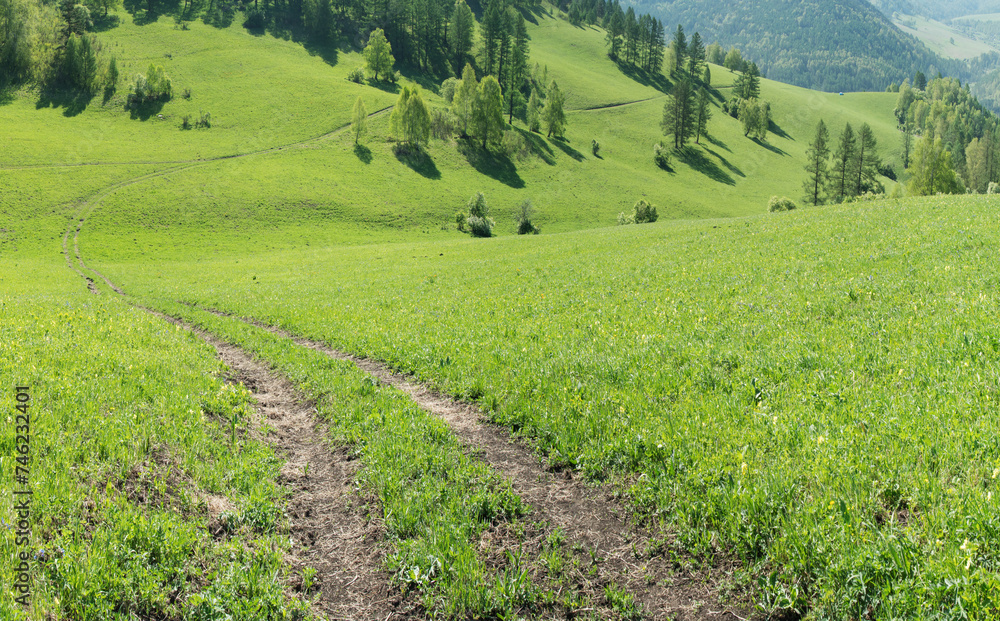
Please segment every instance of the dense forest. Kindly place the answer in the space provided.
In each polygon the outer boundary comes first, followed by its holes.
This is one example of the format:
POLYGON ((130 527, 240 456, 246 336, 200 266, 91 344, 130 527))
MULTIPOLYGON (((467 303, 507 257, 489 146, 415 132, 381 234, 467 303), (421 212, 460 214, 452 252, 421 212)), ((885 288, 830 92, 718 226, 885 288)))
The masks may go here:
POLYGON ((869 0, 871 4, 890 17, 895 12, 911 15, 920 15, 942 21, 961 16, 968 15, 1000 12, 1000 0, 869 0))
POLYGON ((898 30, 890 21, 870 4, 848 0, 779 0, 763 3, 734 3, 723 0, 644 0, 636 6, 669 24, 680 24, 726 46, 734 45, 758 63, 763 75, 771 79, 829 92, 882 90, 893 81, 898 82, 919 70, 935 76, 938 71, 966 81, 975 75, 970 67, 960 62, 940 58, 917 41, 898 30))

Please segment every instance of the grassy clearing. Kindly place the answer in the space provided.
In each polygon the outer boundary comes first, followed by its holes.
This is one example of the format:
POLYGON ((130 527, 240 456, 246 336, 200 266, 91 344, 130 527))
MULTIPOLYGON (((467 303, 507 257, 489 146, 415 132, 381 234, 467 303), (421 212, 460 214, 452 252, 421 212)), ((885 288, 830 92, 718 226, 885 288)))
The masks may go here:
POLYGON ((992 46, 964 35, 947 25, 941 22, 920 16, 900 15, 894 16, 893 22, 903 31, 917 38, 935 52, 947 58, 970 59, 995 50, 992 46))
POLYGON ((762 604, 840 618, 872 612, 876 617, 923 616, 960 599, 967 610, 989 611, 996 608, 999 446, 996 437, 1000 349, 991 321, 998 302, 992 269, 997 257, 991 203, 983 198, 941 198, 843 207, 708 223, 668 223, 526 239, 421 243, 267 253, 246 262, 173 262, 166 276, 175 287, 163 292, 157 283, 164 268, 102 261, 100 268, 141 298, 188 301, 247 314, 353 352, 389 361, 457 395, 476 397, 498 421, 537 441, 554 465, 575 468, 595 478, 625 477, 635 508, 675 529, 682 547, 699 555, 734 549, 760 579, 762 604))

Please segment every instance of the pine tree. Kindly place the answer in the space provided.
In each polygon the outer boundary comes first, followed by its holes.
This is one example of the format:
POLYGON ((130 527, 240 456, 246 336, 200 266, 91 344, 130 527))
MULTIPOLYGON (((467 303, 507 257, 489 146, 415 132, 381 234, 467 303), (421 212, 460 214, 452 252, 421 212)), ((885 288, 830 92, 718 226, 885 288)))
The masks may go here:
POLYGON ((529 38, 525 21, 522 15, 516 14, 514 24, 514 33, 511 57, 504 86, 508 107, 509 123, 512 123, 515 106, 523 104, 523 96, 520 91, 521 87, 528 75, 528 57, 529 51, 528 42, 529 38))
POLYGON ((352 132, 354 136, 356 146, 360 139, 366 131, 367 127, 367 109, 360 95, 354 104, 352 120, 352 132))
POLYGON ((665 102, 661 127, 665 136, 673 136, 675 149, 679 149, 684 146, 691 137, 695 129, 695 116, 694 95, 692 85, 689 79, 683 77, 675 85, 665 102))
POLYGON ((854 186, 852 190, 852 195, 860 195, 867 189, 876 187, 878 170, 881 163, 877 153, 877 141, 871 128, 866 122, 859 129, 855 159, 852 169, 854 176, 854 186))
POLYGON ((678 70, 682 70, 686 67, 687 61, 688 49, 686 37, 682 25, 678 24, 677 29, 673 36, 672 46, 674 50, 678 70))
POLYGON ((703 88, 698 91, 696 133, 695 143, 700 145, 700 137, 707 134, 707 125, 712 116, 710 101, 707 90, 703 88))
POLYGON ((476 96, 478 84, 474 70, 470 64, 466 64, 462 74, 462 78, 455 91, 451 107, 452 111, 458 119, 461 125, 462 136, 469 136, 469 125, 476 96))
POLYGON ((706 64, 702 79, 703 83, 706 88, 711 88, 711 83, 712 77, 710 67, 706 64))
POLYGON ((548 130, 548 136, 563 137, 566 120, 564 109, 564 97, 555 81, 553 81, 548 90, 545 106, 543 110, 542 115, 548 130))
POLYGON ((690 41, 688 48, 688 57, 687 70, 692 79, 697 79, 701 76, 705 66, 705 51, 700 34, 696 31, 690 41))
POLYGON ((820 119, 814 140, 807 151, 807 163, 805 168, 809 176, 804 184, 804 189, 806 193, 806 200, 810 202, 815 206, 825 202, 824 194, 828 181, 829 134, 825 123, 820 119))
POLYGON ((384 76, 392 71, 392 67, 395 61, 391 52, 391 47, 382 29, 378 28, 371 33, 368 44, 363 53, 369 70, 373 72, 375 81, 378 81, 378 77, 381 72, 384 76))
POLYGON ((832 197, 839 202, 848 196, 851 186, 850 180, 851 176, 851 165, 853 161, 856 148, 856 139, 852 128, 848 122, 840 137, 840 142, 833 158, 833 169, 832 173, 833 189, 832 197))
POLYGON ((464 66, 467 55, 472 48, 475 29, 475 19, 471 10, 464 0, 457 0, 452 13, 449 40, 450 52, 456 68, 464 66))

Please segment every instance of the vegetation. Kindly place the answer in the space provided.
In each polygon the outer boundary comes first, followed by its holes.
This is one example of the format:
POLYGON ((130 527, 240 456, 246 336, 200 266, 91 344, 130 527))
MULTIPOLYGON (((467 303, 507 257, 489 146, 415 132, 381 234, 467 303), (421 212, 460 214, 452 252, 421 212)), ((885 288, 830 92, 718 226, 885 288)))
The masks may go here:
POLYGON ((620 225, 649 223, 656 222, 658 216, 656 208, 644 199, 640 199, 633 207, 632 214, 620 213, 618 217, 618 224, 620 225))

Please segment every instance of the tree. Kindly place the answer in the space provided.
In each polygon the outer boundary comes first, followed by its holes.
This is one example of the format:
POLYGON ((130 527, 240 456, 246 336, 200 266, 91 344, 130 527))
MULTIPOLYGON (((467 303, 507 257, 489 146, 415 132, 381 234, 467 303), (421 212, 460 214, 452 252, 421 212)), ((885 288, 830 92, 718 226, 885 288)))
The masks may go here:
POLYGON ((477 192, 477 194, 471 198, 467 206, 468 212, 467 221, 471 234, 475 237, 491 237, 493 228, 496 224, 489 216, 489 207, 482 192, 477 192))
POLYGON ((474 70, 470 64, 466 64, 462 74, 462 79, 455 91, 452 103, 452 110, 461 123, 462 131, 462 136, 467 136, 478 85, 474 70))
POLYGON ((485 76, 480 84, 472 108, 472 125, 476 135, 482 139, 483 149, 487 148, 489 143, 496 143, 501 139, 504 125, 503 116, 503 99, 500 85, 494 76, 485 76))
POLYGON ((429 140, 431 122, 429 112, 423 100, 418 87, 412 87, 404 86, 390 117, 391 130, 396 137, 409 145, 418 147, 429 140))
POLYGON ((615 9, 607 20, 605 27, 607 32, 606 37, 606 41, 610 48, 609 52, 609 56, 613 61, 618 59, 622 44, 622 39, 625 29, 625 23, 624 16, 619 5, 615 4, 615 9))
POLYGON ((528 56, 529 52, 527 27, 523 16, 518 13, 514 18, 514 38, 509 65, 504 77, 504 88, 508 105, 509 122, 512 123, 515 106, 523 105, 524 99, 520 91, 521 87, 528 75, 528 56))
POLYGON ((710 99, 706 88, 701 88, 698 92, 697 110, 696 119, 696 134, 695 143, 699 144, 701 135, 707 135, 707 125, 712 116, 710 99))
POLYGON ((687 70, 692 79, 698 79, 701 75, 706 65, 705 58, 705 51, 700 34, 696 31, 690 41, 688 48, 688 57, 687 70))
POLYGON ((703 75, 702 80, 706 88, 711 88, 711 79, 712 79, 710 67, 706 64, 703 75))
POLYGON ((695 115, 694 94, 691 82, 686 76, 678 81, 666 99, 661 124, 661 128, 665 136, 673 136, 675 149, 679 149, 685 145, 695 131, 695 115))
POLYGON ((965 151, 966 157, 966 186, 976 192, 981 193, 986 192, 990 181, 989 163, 991 150, 988 138, 984 137, 982 140, 975 138, 970 142, 965 151))
POLYGON ((852 126, 848 122, 841 135, 839 144, 833 158, 833 198, 839 202, 848 196, 851 188, 851 165, 855 158, 856 140, 852 126))
POLYGON ((539 132, 541 125, 541 119, 542 105, 536 89, 532 88, 528 103, 527 114, 527 121, 530 132, 539 132))
POLYGON ((863 123, 858 133, 855 161, 851 169, 854 174, 854 182, 853 195, 861 195, 864 191, 876 188, 878 170, 881 163, 876 151, 877 147, 876 139, 871 128, 867 123, 863 123))
POLYGON ((759 71, 755 63, 749 63, 741 74, 734 83, 733 88, 734 95, 739 98, 746 100, 755 99, 759 96, 760 88, 760 84, 759 71))
POLYGON ((917 71, 914 77, 913 84, 915 88, 922 91, 926 89, 927 85, 927 79, 924 73, 920 71, 917 71))
POLYGON ((744 71, 744 62, 740 52, 737 48, 732 47, 725 56, 724 62, 724 66, 732 72, 740 71, 744 71))
POLYGON ((391 47, 385 36, 384 32, 381 28, 377 28, 370 35, 368 44, 364 50, 363 54, 368 68, 374 75, 374 79, 378 82, 378 77, 381 72, 384 76, 391 71, 395 61, 393 57, 391 47))
POLYGON ((952 167, 951 155, 944 147, 941 138, 932 139, 925 137, 917 142, 914 151, 912 165, 909 170, 912 174, 908 186, 908 192, 912 195, 933 195, 938 193, 955 194, 963 191, 960 183, 952 167))
POLYGON ((566 120, 564 109, 564 97, 555 81, 553 81, 549 87, 546 99, 546 103, 542 113, 542 116, 548 130, 548 136, 562 137, 565 128, 566 120))
POLYGON ((468 54, 472 48, 475 26, 475 19, 473 13, 464 0, 457 0, 452 13, 449 37, 449 45, 455 67, 462 67, 468 54))
POLYGON ((675 53, 677 68, 680 70, 684 69, 686 65, 688 52, 688 47, 686 37, 682 25, 678 24, 677 29, 674 34, 672 43, 672 47, 675 53))
POLYGON ((807 151, 807 163, 805 168, 809 176, 804 184, 804 189, 806 193, 806 200, 810 202, 815 206, 824 203, 824 194, 828 181, 828 165, 829 149, 828 144, 829 136, 827 128, 824 122, 820 119, 814 140, 807 151))
POLYGON ((903 149, 903 164, 904 168, 909 168, 910 161, 909 160, 912 146, 913 132, 913 125, 908 119, 902 123, 902 129, 904 136, 903 149))
POLYGON ((366 131, 367 127, 367 109, 360 95, 354 104, 352 122, 352 132, 354 136, 356 146, 360 139, 366 131))

